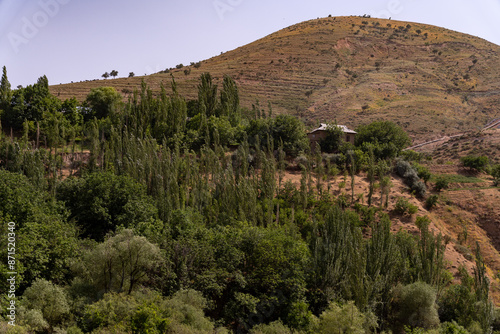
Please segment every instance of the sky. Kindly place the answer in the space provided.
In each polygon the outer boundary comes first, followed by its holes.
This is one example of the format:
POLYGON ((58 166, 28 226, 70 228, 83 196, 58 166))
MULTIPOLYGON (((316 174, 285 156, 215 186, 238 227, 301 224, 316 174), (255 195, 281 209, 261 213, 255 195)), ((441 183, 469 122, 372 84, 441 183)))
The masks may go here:
POLYGON ((374 17, 430 24, 480 37, 500 46, 500 0, 306 0, 143 0, 139 1, 123 0, 0 0, 0 66, 6 66, 11 87, 31 85, 41 76, 46 75, 50 84, 55 84, 97 79, 105 72, 118 71, 118 77, 128 76, 130 72, 140 75, 151 74, 177 65, 200 61, 247 44, 281 29, 303 21, 328 16, 370 15, 374 17))

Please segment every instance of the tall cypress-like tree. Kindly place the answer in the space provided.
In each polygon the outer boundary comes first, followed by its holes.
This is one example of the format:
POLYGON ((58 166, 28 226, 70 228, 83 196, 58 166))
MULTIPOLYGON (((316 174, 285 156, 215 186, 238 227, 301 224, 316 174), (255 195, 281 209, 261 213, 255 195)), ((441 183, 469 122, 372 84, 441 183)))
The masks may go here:
POLYGON ((212 79, 210 73, 203 73, 200 77, 200 83, 198 86, 198 100, 200 108, 200 111, 204 111, 206 116, 209 117, 216 114, 217 106, 217 85, 213 84, 212 79))
POLYGON ((226 75, 225 74, 223 81, 223 88, 221 92, 221 116, 228 116, 230 122, 232 126, 236 126, 239 122, 240 118, 239 101, 238 87, 232 78, 226 75))
POLYGON ((3 71, 0 83, 0 116, 2 113, 2 111, 5 112, 10 108, 10 105, 12 97, 11 85, 9 81, 8 80, 6 67, 4 65, 3 67, 3 71))

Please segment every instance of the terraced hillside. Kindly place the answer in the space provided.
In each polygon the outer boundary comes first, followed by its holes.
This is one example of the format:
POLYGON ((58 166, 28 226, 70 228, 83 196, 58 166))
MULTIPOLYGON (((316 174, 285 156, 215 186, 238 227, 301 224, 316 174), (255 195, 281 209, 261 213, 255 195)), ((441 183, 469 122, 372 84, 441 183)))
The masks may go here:
POLYGON ((101 86, 113 86, 126 97, 144 80, 157 91, 163 81, 167 85, 174 75, 181 93, 189 98, 195 98, 200 73, 209 72, 220 81, 224 74, 232 76, 238 83, 243 106, 249 108, 259 99, 261 107, 270 102, 274 112, 299 115, 312 127, 320 121, 336 120, 351 127, 378 119, 392 120, 404 126, 416 143, 446 135, 479 129, 492 120, 500 117, 500 47, 479 38, 434 26, 389 20, 358 17, 330 17, 304 22, 284 29, 244 46, 190 66, 172 69, 144 77, 122 78, 111 80, 100 80, 52 86, 51 92, 61 98, 75 96, 82 101, 91 88, 101 86))

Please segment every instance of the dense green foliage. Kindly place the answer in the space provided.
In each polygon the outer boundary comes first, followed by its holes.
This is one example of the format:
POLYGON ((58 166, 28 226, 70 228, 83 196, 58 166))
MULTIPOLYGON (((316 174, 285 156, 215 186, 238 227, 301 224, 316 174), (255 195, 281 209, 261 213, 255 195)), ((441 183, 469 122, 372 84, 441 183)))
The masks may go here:
POLYGON ((344 142, 344 135, 342 129, 334 124, 329 124, 326 137, 322 140, 320 142, 321 151, 326 152, 336 152, 340 150, 341 146, 344 142))
POLYGON ((372 144, 374 147, 375 155, 379 158, 385 158, 396 157, 402 149, 407 147, 411 142, 411 141, 407 133, 399 126, 389 121, 380 121, 357 127, 356 145, 362 146, 368 143, 372 144))
POLYGON ((460 159, 463 166, 470 169, 477 171, 483 171, 487 165, 488 165, 489 161, 488 157, 484 156, 465 156, 460 159))
MULTIPOLYGON (((18 139, 0 134, 0 213, 2 232, 6 235, 8 221, 16 222, 19 311, 16 332, 66 333, 296 333, 366 332, 437 327, 440 320, 447 321, 446 329, 477 326, 486 331, 493 322, 488 280, 479 250, 474 277, 462 274, 462 285, 453 285, 444 263, 445 238, 429 231, 430 218, 417 216, 418 236, 402 231, 392 234, 390 217, 382 208, 388 204, 392 160, 383 160, 401 148, 386 152, 383 143, 366 139, 360 147, 346 146, 337 155, 309 155, 303 123, 291 116, 266 117, 257 105, 251 113, 240 108, 237 87, 230 77, 223 78, 221 94, 208 73, 200 78, 198 100, 185 101, 172 81, 172 94, 163 91, 155 97, 145 84, 127 101, 98 112, 97 105, 78 108, 74 101, 64 101, 64 111, 52 110, 36 121, 55 125, 40 128, 48 140, 42 144, 30 128, 18 139), (283 179, 289 156, 298 155, 302 171, 299 185, 283 179), (366 172, 370 183, 367 206, 354 187, 360 171, 366 172), (328 181, 344 171, 344 185, 337 192, 328 181), (374 203, 377 181, 380 185, 380 203, 374 203), (349 177, 350 189, 344 189, 349 177), (231 153, 226 147, 235 145, 231 153)), ((399 160, 394 170, 407 179, 412 190, 418 193, 421 182, 413 165, 399 160)), ((401 200, 401 214, 416 214, 408 201, 401 200)), ((0 252, 6 257, 6 241, 2 238, 0 252)), ((8 272, 4 262, 0 264, 1 274, 8 272)), ((2 83, 2 95, 9 85, 2 83)))
POLYGON ((145 187, 126 176, 120 176, 110 173, 95 172, 80 178, 68 179, 58 185, 57 192, 57 198, 65 203, 70 212, 70 219, 76 222, 80 228, 82 236, 100 240, 111 231, 115 231, 117 226, 126 227, 133 227, 140 223, 157 217, 157 210, 152 200, 146 193, 145 187))
POLYGON ((500 164, 499 164, 491 167, 491 171, 490 173, 492 176, 493 177, 495 186, 496 186, 500 185, 500 164))

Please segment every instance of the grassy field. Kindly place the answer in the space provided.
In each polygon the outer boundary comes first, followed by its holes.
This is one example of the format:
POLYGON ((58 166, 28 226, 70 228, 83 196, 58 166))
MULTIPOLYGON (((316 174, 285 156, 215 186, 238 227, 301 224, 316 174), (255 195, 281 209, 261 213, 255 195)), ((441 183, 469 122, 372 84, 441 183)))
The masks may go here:
POLYGON ((481 178, 468 176, 457 174, 441 174, 439 175, 432 175, 431 179, 430 180, 431 182, 435 182, 439 178, 443 179, 449 183, 480 183, 485 181, 481 178))

